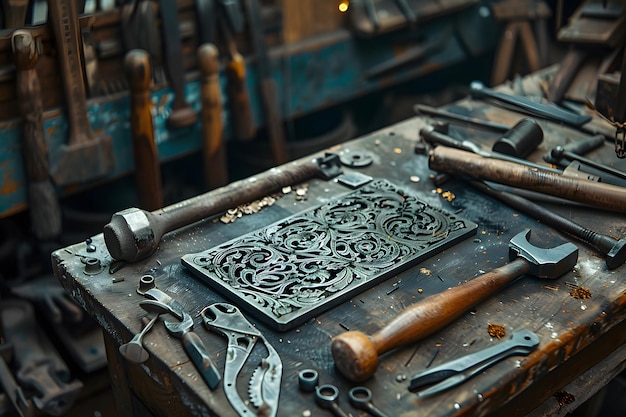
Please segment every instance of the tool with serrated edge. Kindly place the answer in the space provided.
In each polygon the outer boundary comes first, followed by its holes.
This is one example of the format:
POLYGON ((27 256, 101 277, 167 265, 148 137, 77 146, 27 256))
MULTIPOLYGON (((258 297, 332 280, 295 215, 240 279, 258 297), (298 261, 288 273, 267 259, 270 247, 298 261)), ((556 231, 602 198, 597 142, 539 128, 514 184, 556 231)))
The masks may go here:
POLYGON ((200 314, 207 328, 228 337, 228 344, 226 360, 223 378, 225 394, 231 405, 240 416, 259 415, 274 417, 277 413, 282 373, 282 363, 276 350, 270 345, 262 334, 250 323, 246 319, 236 306, 225 303, 215 303, 202 310, 200 314), (254 371, 248 385, 248 393, 250 402, 256 409, 250 408, 237 392, 236 383, 239 373, 249 356, 258 340, 262 341, 269 355, 264 358, 254 371))

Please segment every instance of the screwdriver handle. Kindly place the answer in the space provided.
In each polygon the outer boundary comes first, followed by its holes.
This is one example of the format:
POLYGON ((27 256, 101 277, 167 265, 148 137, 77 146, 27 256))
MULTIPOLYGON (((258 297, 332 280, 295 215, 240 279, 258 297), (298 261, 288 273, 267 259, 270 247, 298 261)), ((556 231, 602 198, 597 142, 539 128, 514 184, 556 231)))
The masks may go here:
POLYGON ((184 334, 182 338, 182 342, 185 350, 191 359, 193 363, 211 390, 214 390, 218 385, 221 379, 218 369, 210 357, 203 342, 195 332, 189 331, 184 334))

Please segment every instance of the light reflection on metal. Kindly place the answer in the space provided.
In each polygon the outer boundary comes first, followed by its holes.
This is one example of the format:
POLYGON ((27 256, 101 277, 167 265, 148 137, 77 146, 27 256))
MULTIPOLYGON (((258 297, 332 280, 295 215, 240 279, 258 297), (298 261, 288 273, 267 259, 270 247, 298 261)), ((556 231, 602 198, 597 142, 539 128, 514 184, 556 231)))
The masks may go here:
POLYGON ((255 313, 258 318, 281 330, 286 330, 399 272, 475 233, 476 224, 430 206, 386 181, 379 179, 343 197, 203 252, 183 256, 182 263, 212 287, 234 300, 242 308, 255 313))

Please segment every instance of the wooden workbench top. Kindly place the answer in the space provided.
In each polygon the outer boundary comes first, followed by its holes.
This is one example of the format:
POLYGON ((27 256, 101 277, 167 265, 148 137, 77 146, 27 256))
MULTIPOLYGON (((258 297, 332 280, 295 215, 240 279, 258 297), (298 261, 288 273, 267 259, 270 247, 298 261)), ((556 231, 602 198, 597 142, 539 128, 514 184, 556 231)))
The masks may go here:
MULTIPOLYGON (((319 371, 320 384, 335 384, 340 390, 340 407, 354 415, 365 415, 350 406, 346 393, 355 385, 336 371, 330 349, 331 338, 350 329, 372 335, 411 304, 462 283, 508 262, 508 241, 521 230, 532 228, 531 240, 536 246, 551 247, 570 240, 580 248, 576 268, 554 281, 525 276, 465 314, 443 330, 419 342, 383 355, 375 375, 362 384, 373 392, 373 402, 387 414, 395 416, 524 415, 626 341, 625 323, 626 284, 623 266, 612 271, 606 268, 603 256, 590 247, 568 237, 480 193, 461 180, 450 180, 437 189, 429 177, 428 156, 414 151, 420 130, 429 120, 416 117, 329 150, 338 153, 365 150, 373 155, 373 164, 362 168, 344 168, 344 172, 356 171, 394 183, 431 206, 452 212, 479 225, 476 235, 466 239, 288 331, 280 332, 247 315, 282 357, 283 371, 278 416, 306 416, 331 415, 316 405, 313 394, 298 390, 298 371, 309 368, 319 371), (422 400, 407 390, 410 378, 430 365, 434 366, 499 343, 486 332, 489 324, 502 324, 508 335, 519 329, 529 329, 540 337, 540 347, 527 357, 513 356, 447 392, 422 400), (576 285, 590 290, 591 298, 578 300, 569 293, 576 285), (548 376, 560 371, 557 381, 548 376)), ((143 339, 151 358, 142 365, 128 364, 117 353, 116 346, 128 342, 140 328, 145 313, 138 305, 144 298, 135 291, 143 274, 154 275, 157 287, 176 298, 194 318, 197 333, 205 341, 219 368, 223 369, 226 352, 226 339, 204 328, 198 314, 207 304, 228 301, 195 277, 180 264, 184 254, 200 252, 328 201, 350 190, 336 181, 309 180, 306 200, 297 200, 294 192, 281 196, 274 205, 226 224, 211 218, 166 235, 153 256, 109 273, 111 260, 101 234, 92 238, 97 251, 88 253, 84 242, 53 252, 55 275, 71 295, 103 327, 108 340, 108 355, 118 399, 129 414, 141 415, 127 400, 126 386, 155 415, 207 415, 236 416, 220 387, 213 392, 204 384, 179 343, 159 324, 143 339), (85 274, 84 256, 99 258, 103 270, 92 275, 85 274)), ((622 238, 626 229, 623 215, 571 204, 541 203, 560 214, 601 233, 622 238)), ((531 158, 536 160, 554 146, 585 135, 541 120, 546 138, 531 158)), ((476 115, 511 125, 524 116, 466 99, 456 105, 476 115)), ((450 134, 463 134, 488 148, 499 135, 455 126, 450 134)), ((609 143, 590 154, 591 158, 620 166, 614 155, 609 143)), ((240 394, 246 398, 245 384, 255 362, 242 371, 240 394)))

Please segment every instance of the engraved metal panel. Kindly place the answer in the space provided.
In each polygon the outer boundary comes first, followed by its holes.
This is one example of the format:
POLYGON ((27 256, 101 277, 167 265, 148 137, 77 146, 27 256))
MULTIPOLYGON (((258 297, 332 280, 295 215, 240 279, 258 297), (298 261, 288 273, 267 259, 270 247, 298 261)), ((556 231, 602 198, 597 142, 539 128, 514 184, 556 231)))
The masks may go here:
POLYGON ((452 214, 430 206, 385 180, 378 179, 360 189, 320 206, 202 252, 183 256, 182 263, 212 287, 234 301, 239 306, 279 330, 287 330, 358 293, 475 233, 477 225, 452 214))

